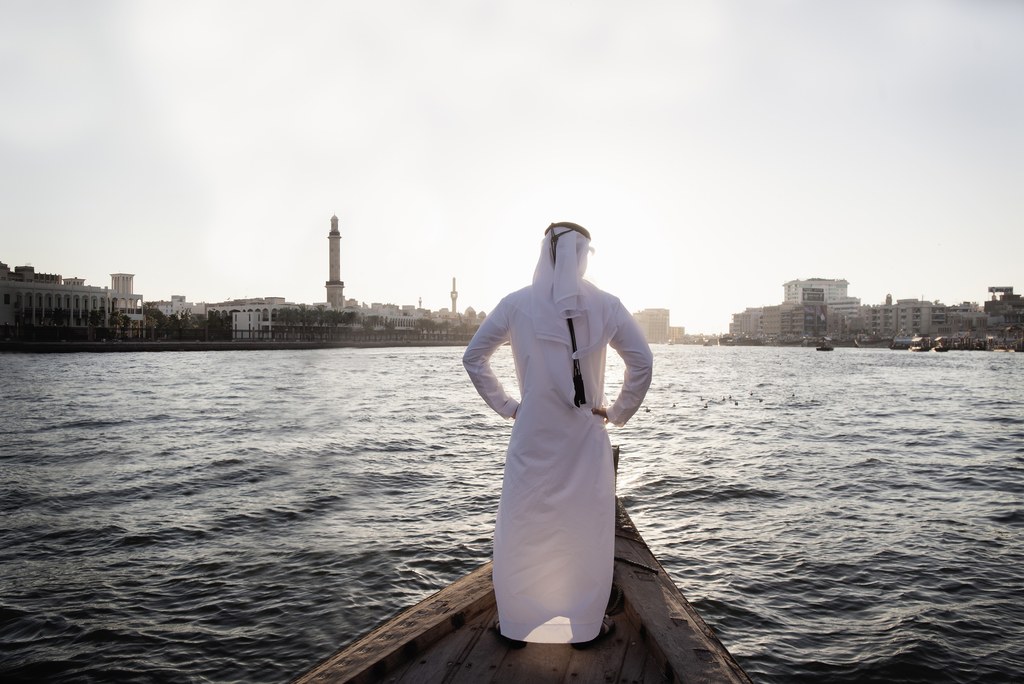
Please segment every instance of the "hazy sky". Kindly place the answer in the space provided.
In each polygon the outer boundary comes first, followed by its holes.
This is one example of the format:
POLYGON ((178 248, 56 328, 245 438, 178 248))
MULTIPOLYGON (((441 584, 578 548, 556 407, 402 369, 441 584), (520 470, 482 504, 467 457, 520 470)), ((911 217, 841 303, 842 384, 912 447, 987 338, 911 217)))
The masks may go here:
POLYGON ((1024 285, 1024 3, 1017 0, 612 2, 608 1, 150 2, 2 0, 0 21, 0 261, 109 286, 110 272, 135 273, 135 290, 151 301, 182 293, 190 302, 277 295, 297 303, 326 302, 330 216, 341 219, 344 294, 359 300, 448 307, 452 276, 458 277, 459 307, 489 311, 502 295, 530 282, 543 229, 557 219, 580 222, 594 233, 591 280, 620 297, 629 309, 670 308, 672 323, 693 332, 726 331, 732 312, 782 301, 782 282, 797 278, 845 278, 863 303, 880 303, 887 294, 952 302, 985 300, 988 285, 1024 285))

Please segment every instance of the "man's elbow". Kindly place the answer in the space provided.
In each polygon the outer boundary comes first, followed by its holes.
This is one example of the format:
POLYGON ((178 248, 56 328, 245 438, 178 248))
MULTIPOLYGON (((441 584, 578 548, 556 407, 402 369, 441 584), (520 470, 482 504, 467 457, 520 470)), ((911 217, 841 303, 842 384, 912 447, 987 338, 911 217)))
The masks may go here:
POLYGON ((483 363, 483 359, 480 354, 476 353, 469 349, 467 349, 462 358, 462 364, 466 371, 471 375, 480 369, 483 363))
POLYGON ((640 374, 647 376, 649 378, 653 376, 654 357, 652 352, 649 347, 645 351, 640 366, 640 374))

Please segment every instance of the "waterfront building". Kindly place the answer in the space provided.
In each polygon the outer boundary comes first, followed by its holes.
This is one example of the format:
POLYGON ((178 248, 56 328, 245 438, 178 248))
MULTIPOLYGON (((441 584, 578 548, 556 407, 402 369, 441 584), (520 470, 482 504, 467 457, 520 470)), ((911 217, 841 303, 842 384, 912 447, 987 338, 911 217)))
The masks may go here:
POLYGON ((341 311, 344 306, 344 284, 340 276, 340 235, 338 218, 335 214, 331 219, 331 229, 328 236, 329 244, 329 280, 325 283, 327 294, 327 303, 331 309, 341 311))
POLYGON ((813 278, 802 280, 792 280, 783 284, 784 290, 784 298, 783 303, 809 303, 813 304, 824 303, 828 304, 845 301, 849 299, 847 291, 849 283, 844 279, 832 279, 813 278))
POLYGON ((755 308, 747 308, 744 312, 738 313, 732 315, 732 321, 729 326, 729 333, 734 336, 758 336, 763 334, 762 325, 762 318, 764 311, 764 307, 757 307, 755 308))
POLYGON ((802 304, 794 302, 785 302, 778 305, 762 307, 761 330, 764 335, 772 337, 785 338, 819 337, 827 334, 827 307, 823 304, 802 304))
POLYGON ((669 309, 646 309, 633 314, 633 316, 643 332, 648 343, 667 343, 669 340, 669 309))
POLYGON ((863 322, 864 332, 875 336, 892 337, 898 332, 896 317, 896 311, 891 294, 887 294, 884 303, 879 305, 866 305, 861 308, 861 318, 863 322))
POLYGON ((232 328, 236 339, 250 339, 258 333, 268 337, 278 321, 281 310, 299 308, 297 304, 288 302, 282 297, 261 297, 236 299, 215 303, 202 302, 191 306, 192 314, 206 316, 213 312, 229 315, 232 320, 232 328))
POLYGON ((132 292, 134 274, 119 273, 111 274, 111 287, 87 286, 84 279, 75 277, 65 278, 58 274, 36 273, 34 266, 18 266, 12 271, 6 264, 0 263, 0 325, 12 327, 16 331, 28 326, 45 326, 79 328, 94 327, 105 327, 113 314, 123 315, 130 328, 139 328, 143 322, 142 295, 132 292))
POLYGON ((862 306, 860 315, 864 322, 865 332, 882 337, 923 335, 928 336, 941 334, 948 331, 946 320, 946 306, 937 301, 932 302, 914 298, 900 299, 894 304, 891 295, 887 295, 885 304, 862 306))
POLYGON ((932 335, 937 334, 938 328, 945 324, 945 306, 936 301, 932 302, 915 299, 899 299, 896 306, 897 310, 896 315, 898 329, 912 335, 932 335))
POLYGON ((801 304, 809 308, 805 311, 809 325, 804 327, 812 331, 804 334, 815 335, 825 333, 838 335, 847 333, 857 324, 853 321, 860 316, 861 299, 848 296, 848 281, 844 279, 831 279, 813 278, 805 280, 794 280, 784 283, 784 304, 801 304))
POLYGON ((759 322, 760 334, 771 337, 780 337, 782 325, 781 318, 781 311, 782 305, 769 306, 761 307, 761 314, 759 322))
POLYGON ((883 304, 861 305, 859 299, 847 296, 845 280, 810 279, 790 281, 784 284, 786 301, 779 305, 748 309, 741 313, 733 314, 729 332, 734 335, 780 337, 810 337, 824 335, 846 336, 860 334, 882 337, 945 336, 962 337, 999 331, 1012 326, 1024 326, 1024 297, 1015 294, 1010 286, 990 287, 991 299, 982 307, 971 301, 948 307, 940 302, 907 298, 894 301, 891 294, 887 294, 883 304))
POLYGON ((248 311, 233 311, 232 316, 232 336, 234 340, 257 339, 270 339, 273 323, 269 318, 264 320, 262 311, 250 310, 248 311))
POLYGON ((848 280, 812 278, 792 280, 783 284, 784 294, 782 303, 771 306, 748 308, 743 312, 733 314, 729 331, 731 335, 751 337, 769 337, 789 339, 845 334, 857 328, 862 306, 859 299, 848 295, 848 280))
POLYGON ((979 335, 983 335, 988 326, 987 322, 988 316, 977 302, 964 302, 959 304, 946 306, 944 325, 937 326, 937 335, 951 337, 973 337, 979 335))
POLYGON ((403 330, 412 330, 416 325, 416 321, 429 317, 429 313, 410 305, 398 305, 387 303, 374 302, 368 307, 363 306, 359 309, 364 321, 368 321, 376 328, 403 330))
POLYGON ((984 311, 988 318, 987 324, 991 328, 995 328, 1024 325, 1024 297, 1018 294, 1014 294, 1013 287, 1005 286, 994 286, 987 288, 992 298, 984 303, 984 311))
POLYGON ((863 330, 862 306, 860 299, 852 297, 845 297, 825 304, 828 335, 843 336, 856 332, 863 330))
POLYGON ((194 313, 192 303, 186 301, 185 295, 172 295, 170 300, 164 300, 146 301, 148 307, 154 308, 166 316, 177 315, 181 316, 186 313, 194 313))

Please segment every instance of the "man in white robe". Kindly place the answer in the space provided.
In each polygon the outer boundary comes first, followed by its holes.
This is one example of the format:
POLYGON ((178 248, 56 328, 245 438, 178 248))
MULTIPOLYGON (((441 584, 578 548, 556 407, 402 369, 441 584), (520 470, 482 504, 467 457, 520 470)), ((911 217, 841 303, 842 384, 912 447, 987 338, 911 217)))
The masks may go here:
POLYGON ((590 250, 590 233, 575 224, 558 222, 546 230, 532 284, 505 297, 487 317, 464 352, 463 363, 481 397, 501 416, 515 420, 508 449, 495 531, 493 578, 501 635, 511 640, 578 644, 594 640, 610 631, 604 619, 613 576, 615 512, 614 467, 606 421, 621 426, 639 409, 652 379, 653 357, 642 331, 619 300, 583 279, 590 250), (489 357, 504 343, 510 341, 521 398, 519 402, 509 395, 490 367, 489 357), (622 357, 626 367, 622 389, 610 406, 605 402, 604 377, 608 345, 622 357), (574 386, 574 358, 577 362, 583 386, 574 386))

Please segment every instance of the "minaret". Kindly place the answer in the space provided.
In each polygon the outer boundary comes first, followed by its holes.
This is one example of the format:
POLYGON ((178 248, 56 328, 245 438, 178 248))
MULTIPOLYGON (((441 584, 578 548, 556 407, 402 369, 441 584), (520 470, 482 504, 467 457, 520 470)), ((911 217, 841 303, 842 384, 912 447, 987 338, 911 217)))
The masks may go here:
POLYGON ((335 214, 331 219, 331 229, 328 236, 329 242, 329 279, 326 283, 327 301, 332 310, 342 310, 344 306, 344 297, 343 293, 344 283, 340 279, 340 237, 338 218, 335 214))
POLYGON ((452 283, 451 299, 452 301, 452 314, 456 316, 458 312, 457 307, 457 303, 458 293, 456 289, 456 280, 453 276, 452 283))

